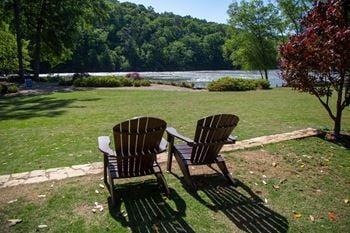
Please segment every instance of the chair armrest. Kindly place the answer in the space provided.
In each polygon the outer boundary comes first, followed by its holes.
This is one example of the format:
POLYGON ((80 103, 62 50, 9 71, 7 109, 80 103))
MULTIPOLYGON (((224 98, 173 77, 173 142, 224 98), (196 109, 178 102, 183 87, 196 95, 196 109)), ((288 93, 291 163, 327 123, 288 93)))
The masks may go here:
POLYGON ((230 135, 228 138, 229 141, 230 139, 231 143, 235 143, 237 139, 237 137, 235 136, 230 135))
POLYGON ((115 155, 115 152, 111 149, 109 145, 110 145, 110 140, 109 136, 99 136, 98 139, 98 147, 101 152, 106 155, 115 155))
POLYGON ((166 140, 163 138, 162 137, 159 147, 159 152, 163 152, 166 151, 167 145, 168 144, 166 140))
POLYGON ((177 132, 175 128, 169 127, 168 128, 167 126, 166 131, 168 133, 168 137, 169 135, 171 136, 179 139, 185 142, 189 145, 191 146, 195 143, 194 142, 193 140, 182 135, 177 132))

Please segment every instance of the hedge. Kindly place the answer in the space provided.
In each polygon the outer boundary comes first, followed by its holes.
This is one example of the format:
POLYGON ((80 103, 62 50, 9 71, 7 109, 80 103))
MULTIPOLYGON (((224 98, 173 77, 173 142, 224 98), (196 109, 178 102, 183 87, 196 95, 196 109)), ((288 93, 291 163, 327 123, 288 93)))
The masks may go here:
POLYGON ((209 83, 208 88, 209 91, 244 91, 260 89, 269 89, 270 85, 268 81, 260 79, 260 80, 247 79, 239 78, 224 77, 209 83))

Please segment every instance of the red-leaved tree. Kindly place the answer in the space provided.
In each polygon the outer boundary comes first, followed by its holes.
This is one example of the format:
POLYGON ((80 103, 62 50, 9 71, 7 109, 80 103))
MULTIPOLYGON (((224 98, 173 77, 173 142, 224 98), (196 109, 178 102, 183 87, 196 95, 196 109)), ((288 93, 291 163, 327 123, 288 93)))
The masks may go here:
POLYGON ((344 0, 328 0, 326 1, 318 1, 312 10, 307 14, 303 20, 304 31, 289 38, 289 41, 280 47, 280 61, 281 77, 286 81, 288 85, 300 91, 309 93, 316 96, 327 111, 334 122, 334 133, 337 138, 340 134, 342 113, 345 107, 349 105, 350 63, 350 1, 344 0), (331 103, 330 98, 332 94, 336 95, 335 109, 331 103))

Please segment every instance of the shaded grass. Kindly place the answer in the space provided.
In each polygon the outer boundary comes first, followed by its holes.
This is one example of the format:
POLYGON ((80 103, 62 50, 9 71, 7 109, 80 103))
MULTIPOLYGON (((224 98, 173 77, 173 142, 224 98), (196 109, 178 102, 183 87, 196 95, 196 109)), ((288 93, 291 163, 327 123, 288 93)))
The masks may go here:
MULTIPOLYGON (((350 227, 350 204, 345 204, 343 200, 350 197, 350 185, 348 178, 350 171, 350 163, 349 150, 318 138, 306 138, 308 139, 290 141, 244 151, 226 153, 226 160, 231 172, 263 200, 268 200, 264 205, 254 203, 243 188, 236 189, 228 186, 222 176, 214 176, 213 171, 204 166, 191 169, 199 188, 198 196, 192 195, 184 189, 182 181, 165 172, 166 179, 172 190, 172 200, 167 199, 159 193, 153 177, 128 180, 123 182, 132 182, 120 186, 123 197, 122 205, 116 209, 112 208, 108 211, 108 191, 99 187, 101 175, 70 179, 63 181, 0 189, 0 232, 36 232, 38 224, 48 224, 47 232, 164 232, 164 228, 171 232, 238 232, 242 229, 260 229, 269 229, 273 223, 286 224, 288 232, 346 232, 350 227), (9 229, 5 223, 8 218, 21 218, 23 222, 9 229), (96 201, 103 204, 105 210, 94 214, 91 210, 96 201), (330 210, 337 216, 337 221, 332 221, 327 215, 330 210), (301 213, 301 218, 293 218, 293 212, 301 213), (8 205, 7 201, 18 198, 17 202, 8 205), (38 198, 38 194, 46 194, 46 198, 38 198), (309 215, 314 216, 315 222, 310 221, 309 215), (276 184, 280 185, 277 190, 272 187, 276 184), (101 194, 95 194, 95 189, 99 190, 101 194), (277 166, 272 166, 272 162, 276 162, 277 166), (242 215, 247 217, 242 221, 242 215), (263 178, 267 184, 262 183, 263 178), (262 216, 265 220, 261 221, 262 216)), ((175 162, 173 171, 181 177, 182 176, 175 162)))
MULTIPOLYGON (((79 91, 46 95, 30 96, 6 97, 0 99, 0 174, 5 174, 18 172, 79 164, 103 160, 97 149, 97 136, 102 135, 111 135, 111 129, 117 123, 132 117, 144 115, 158 117, 167 121, 169 126, 175 127, 178 131, 189 137, 193 136, 196 122, 199 118, 218 113, 232 113, 240 116, 240 121, 233 134, 238 136, 239 140, 265 135, 286 132, 308 127, 323 128, 332 128, 332 123, 326 112, 314 97, 284 88, 262 91, 220 93, 210 92, 191 92, 134 90, 101 90, 79 91)), ((343 129, 350 130, 350 114, 349 109, 345 109, 343 119, 343 129)))

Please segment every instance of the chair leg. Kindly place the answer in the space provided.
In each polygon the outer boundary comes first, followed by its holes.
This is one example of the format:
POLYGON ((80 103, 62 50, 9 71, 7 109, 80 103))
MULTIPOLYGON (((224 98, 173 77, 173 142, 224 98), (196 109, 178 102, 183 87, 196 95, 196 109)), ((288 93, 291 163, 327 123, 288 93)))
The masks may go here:
POLYGON ((232 177, 228 170, 225 162, 222 157, 217 157, 216 162, 218 166, 227 180, 233 185, 236 186, 238 185, 238 181, 232 177))
POLYGON ((196 191, 197 189, 196 185, 192 182, 189 170, 187 165, 185 164, 184 163, 182 159, 174 153, 176 159, 182 172, 184 176, 185 181, 188 186, 191 192, 192 191, 196 191))
POLYGON ((169 199, 170 195, 170 191, 165 179, 163 174, 159 172, 160 173, 155 173, 156 177, 157 177, 157 181, 159 185, 164 190, 165 194, 169 199))
POLYGON ((108 180, 107 175, 107 168, 108 160, 106 155, 104 155, 104 160, 103 167, 104 165, 103 169, 104 177, 104 181, 105 185, 109 188, 108 180))
POLYGON ((108 168, 107 171, 108 171, 109 185, 109 189, 112 201, 113 206, 116 206, 117 202, 118 199, 119 201, 119 198, 116 192, 114 182, 110 172, 108 168))

